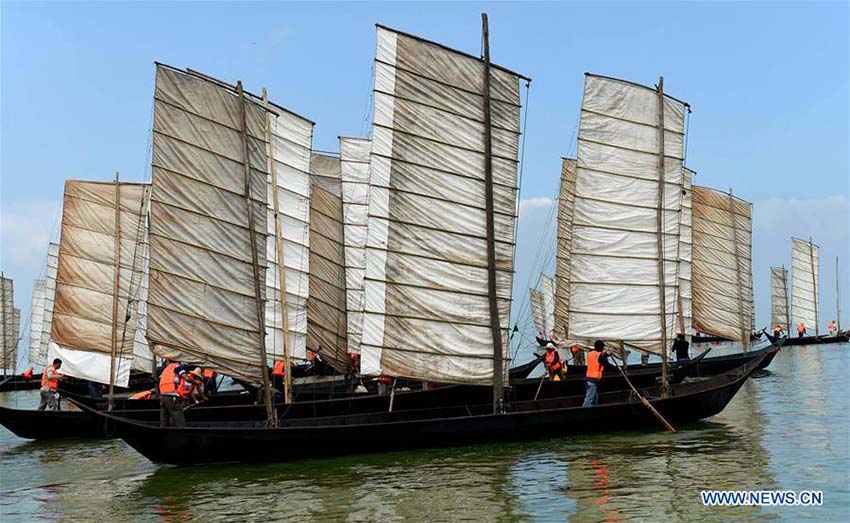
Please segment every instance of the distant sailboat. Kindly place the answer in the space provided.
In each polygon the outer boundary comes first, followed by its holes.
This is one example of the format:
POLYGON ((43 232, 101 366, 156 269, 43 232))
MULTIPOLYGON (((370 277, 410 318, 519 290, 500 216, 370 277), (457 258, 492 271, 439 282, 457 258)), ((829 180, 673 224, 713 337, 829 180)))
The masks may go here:
POLYGON ((20 310, 14 307, 14 283, 12 279, 4 276, 0 276, 0 309, 0 319, 2 322, 2 332, 0 338, 2 342, 2 356, 3 376, 10 374, 14 375, 17 370, 17 350, 19 341, 20 323, 20 310))

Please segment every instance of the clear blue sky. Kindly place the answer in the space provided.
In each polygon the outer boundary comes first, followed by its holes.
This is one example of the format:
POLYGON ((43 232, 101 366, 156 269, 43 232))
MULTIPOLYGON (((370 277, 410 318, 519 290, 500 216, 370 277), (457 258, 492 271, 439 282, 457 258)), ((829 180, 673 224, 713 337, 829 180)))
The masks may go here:
POLYGON ((379 22, 474 53, 480 52, 480 11, 490 12, 492 60, 532 77, 520 223, 515 311, 521 308, 548 210, 545 199, 555 195, 562 155, 572 154, 585 70, 650 84, 664 74, 666 91, 693 105, 687 164, 698 172, 697 184, 726 188, 755 203, 755 268, 758 325, 767 325, 769 310, 768 265, 790 263, 790 236, 813 237, 822 247, 822 318, 834 315, 834 257, 841 255, 844 297, 848 296, 848 141, 848 3, 623 3, 499 4, 223 3, 73 3, 43 4, 2 2, 2 110, 0 176, 0 262, 4 271, 16 279, 17 303, 28 317, 31 283, 40 271, 48 238, 54 237, 64 178, 110 179, 116 169, 128 180, 145 178, 155 61, 193 68, 229 81, 242 80, 251 91, 266 86, 274 100, 316 121, 315 149, 337 150, 336 136, 368 133, 372 62, 375 44, 374 23, 379 22))

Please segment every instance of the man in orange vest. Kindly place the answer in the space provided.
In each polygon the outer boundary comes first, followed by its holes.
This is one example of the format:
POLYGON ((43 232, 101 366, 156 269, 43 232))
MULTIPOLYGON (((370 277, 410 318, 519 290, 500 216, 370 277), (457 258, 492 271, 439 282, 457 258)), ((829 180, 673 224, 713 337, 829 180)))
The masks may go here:
POLYGON ((168 360, 167 364, 160 373, 159 390, 161 410, 160 411, 160 427, 174 426, 179 427, 185 427, 185 421, 182 404, 179 397, 178 388, 180 384, 182 375, 185 374, 185 368, 178 361, 168 360))
POLYGON ((60 410, 58 388, 59 381, 62 379, 63 375, 57 371, 62 367, 62 359, 56 358, 53 363, 45 368, 42 375, 40 393, 41 401, 38 410, 43 410, 47 409, 56 411, 60 410))
POLYGON ((831 336, 836 336, 837 334, 837 326, 835 320, 833 320, 829 323, 828 328, 830 337, 831 336))
POLYGON ((598 404, 598 386, 603 376, 604 368, 616 369, 608 360, 608 356, 602 351, 605 347, 604 342, 600 340, 596 340, 594 344, 594 349, 587 354, 586 394, 583 407, 594 406, 598 404))
POLYGON ((544 365, 551 381, 560 381, 560 375, 563 367, 560 355, 552 341, 546 344, 546 352, 544 358, 544 365))
POLYGON ((806 332, 806 328, 804 324, 800 323, 797 328, 798 336, 798 338, 802 338, 804 337, 806 332))

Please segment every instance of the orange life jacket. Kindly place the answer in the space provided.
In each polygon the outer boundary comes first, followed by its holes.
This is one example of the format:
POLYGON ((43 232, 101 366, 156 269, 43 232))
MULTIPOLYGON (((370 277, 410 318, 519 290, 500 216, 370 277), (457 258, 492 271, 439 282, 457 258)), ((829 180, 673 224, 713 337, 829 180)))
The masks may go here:
POLYGON ((603 374, 603 368, 599 362, 599 357, 601 356, 602 352, 594 350, 588 353, 586 358, 587 368, 586 377, 593 379, 601 379, 603 374))
POLYGON ((837 326, 835 322, 832 322, 828 325, 828 329, 831 330, 836 330, 837 328, 837 326))
POLYGON ((805 326, 801 324, 797 328, 797 332, 800 334, 805 333, 805 326))
POLYGON ((285 375, 285 362, 280 360, 275 360, 272 372, 272 376, 281 376, 281 377, 285 375))
POLYGON ((392 382, 392 378, 391 378, 388 376, 383 375, 378 378, 378 381, 382 383, 389 384, 392 382))
POLYGON ((25 371, 23 372, 22 377, 27 380, 31 380, 33 377, 33 371, 32 366, 25 371))
POLYGON ((203 372, 203 378, 206 379, 210 379, 214 377, 216 373, 210 369, 204 369, 203 372))
POLYGON ((186 374, 180 377, 178 385, 176 390, 179 397, 184 398, 188 398, 190 397, 195 385, 195 380, 194 375, 190 378, 190 373, 186 373, 186 374))
POLYGON ((175 370, 179 363, 169 363, 163 370, 160 376, 159 387, 159 392, 161 396, 166 395, 173 395, 177 393, 177 389, 174 382, 175 376, 175 370))
POLYGON ((312 361, 313 360, 316 358, 316 353, 312 351, 308 351, 308 359, 312 361))
POLYGON ((581 350, 581 348, 577 345, 573 345, 571 348, 571 352, 574 354, 576 354, 580 352, 581 350))
POLYGON ((41 386, 43 389, 46 385, 52 390, 56 390, 58 387, 58 380, 48 380, 48 371, 52 371, 57 377, 62 375, 56 371, 54 365, 49 365, 43 372, 41 382, 41 386))
POLYGON ((561 366, 560 357, 557 350, 548 351, 547 349, 545 357, 545 364, 552 372, 556 372, 560 370, 561 366))
POLYGON ((153 396, 153 392, 152 390, 149 390, 145 391, 139 392, 129 397, 130 400, 142 400, 149 399, 153 396))

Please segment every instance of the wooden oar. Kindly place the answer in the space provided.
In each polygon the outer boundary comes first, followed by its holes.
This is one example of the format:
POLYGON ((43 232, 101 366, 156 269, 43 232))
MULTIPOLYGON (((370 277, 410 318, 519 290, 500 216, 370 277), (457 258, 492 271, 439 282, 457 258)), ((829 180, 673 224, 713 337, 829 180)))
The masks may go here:
POLYGON ((615 363, 615 366, 621 374, 633 392, 638 396, 641 401, 655 416, 670 432, 676 432, 673 426, 658 412, 644 396, 639 393, 620 366, 615 363))
POLYGON ((541 377, 536 393, 533 400, 537 400, 543 384, 543 382, 547 374, 547 371, 543 371, 545 372, 541 375, 541 377))

